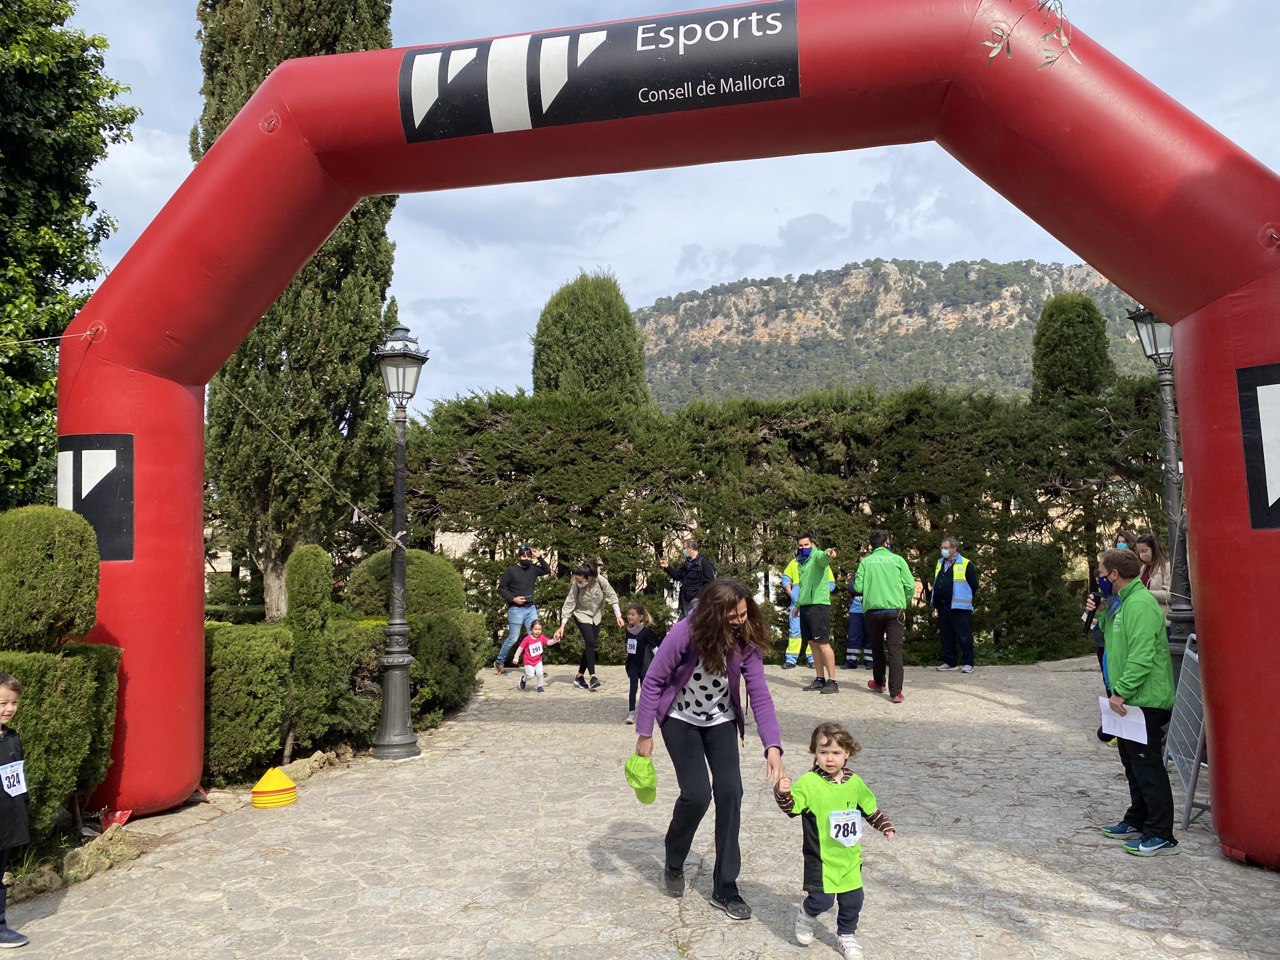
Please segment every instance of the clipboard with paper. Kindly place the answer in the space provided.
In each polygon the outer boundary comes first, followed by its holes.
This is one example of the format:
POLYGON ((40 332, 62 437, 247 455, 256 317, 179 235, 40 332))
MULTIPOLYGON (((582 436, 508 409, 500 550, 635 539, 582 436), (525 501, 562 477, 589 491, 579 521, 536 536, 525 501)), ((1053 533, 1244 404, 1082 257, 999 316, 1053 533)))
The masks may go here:
POLYGON ((1145 717, 1142 708, 1125 704, 1126 713, 1122 716, 1111 709, 1108 697, 1098 696, 1101 715, 1101 727, 1105 734, 1145 745, 1148 741, 1145 717))

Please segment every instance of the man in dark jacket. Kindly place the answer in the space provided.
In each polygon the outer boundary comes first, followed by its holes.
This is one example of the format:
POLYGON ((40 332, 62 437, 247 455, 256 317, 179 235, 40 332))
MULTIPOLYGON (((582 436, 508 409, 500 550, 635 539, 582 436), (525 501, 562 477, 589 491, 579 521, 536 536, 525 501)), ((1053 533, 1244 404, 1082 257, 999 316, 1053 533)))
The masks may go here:
POLYGON ((693 612, 701 591, 716 578, 716 571, 710 560, 699 553, 699 543, 693 539, 686 539, 683 543, 684 563, 678 568, 668 564, 661 567, 669 577, 680 583, 679 602, 683 617, 687 618, 693 612))
POLYGON ((519 549, 517 563, 508 566, 504 572, 498 586, 499 595, 508 603, 507 615, 509 632, 494 663, 495 671, 501 676, 511 649, 539 616, 534 601, 534 586, 537 578, 552 573, 540 550, 523 545, 519 549))

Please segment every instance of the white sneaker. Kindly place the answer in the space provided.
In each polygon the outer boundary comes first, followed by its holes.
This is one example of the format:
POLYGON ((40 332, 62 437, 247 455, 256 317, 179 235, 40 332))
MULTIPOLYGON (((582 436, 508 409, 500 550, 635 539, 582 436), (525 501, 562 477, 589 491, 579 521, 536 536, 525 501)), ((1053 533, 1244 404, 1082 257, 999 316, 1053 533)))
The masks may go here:
POLYGON ((625 724, 634 724, 635 720, 635 711, 629 711, 626 717, 625 724))
POLYGON ((801 906, 797 911, 794 930, 796 939, 799 944, 807 946, 814 940, 814 930, 816 919, 808 916, 801 906))
POLYGON ((842 935, 838 937, 839 944, 843 957, 847 960, 860 960, 863 956, 863 952, 861 947, 858 943, 855 936, 851 935, 842 935))
POLYGON ((944 663, 936 667, 936 671, 950 671, 958 669, 958 667, 953 665, 949 665, 944 663))
POLYGON ((974 671, 974 667, 971 665, 965 665, 960 668, 960 672, 966 674, 970 674, 974 671))

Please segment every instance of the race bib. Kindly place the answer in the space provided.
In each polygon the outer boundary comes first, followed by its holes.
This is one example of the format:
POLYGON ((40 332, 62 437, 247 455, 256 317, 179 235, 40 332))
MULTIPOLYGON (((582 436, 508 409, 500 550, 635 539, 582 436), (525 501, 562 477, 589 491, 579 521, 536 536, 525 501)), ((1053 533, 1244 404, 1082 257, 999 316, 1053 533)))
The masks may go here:
POLYGON ((833 811, 829 817, 829 827, 831 837, 841 844, 847 847, 857 846, 861 842, 862 830, 862 818, 860 810, 855 808, 851 810, 833 811))
POLYGON ((638 641, 636 637, 632 636, 628 636, 627 643, 627 654, 636 654, 638 647, 638 641))
POLYGON ((0 766, 0 780, 6 793, 12 797, 17 797, 27 793, 27 785, 25 780, 24 761, 20 760, 0 766))
POLYGON ((542 655, 543 651, 543 644, 539 642, 536 642, 529 645, 527 649, 528 651, 528 655, 532 657, 538 657, 542 655))

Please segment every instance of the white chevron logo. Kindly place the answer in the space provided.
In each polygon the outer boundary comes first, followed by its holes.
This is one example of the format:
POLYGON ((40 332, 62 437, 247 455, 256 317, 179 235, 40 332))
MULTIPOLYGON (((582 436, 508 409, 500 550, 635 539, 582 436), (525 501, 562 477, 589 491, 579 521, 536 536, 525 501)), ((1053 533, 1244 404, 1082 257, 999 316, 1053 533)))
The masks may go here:
POLYGON ((1280 384, 1271 384, 1258 387, 1257 394, 1267 492, 1268 505, 1275 506, 1280 502, 1280 384))

